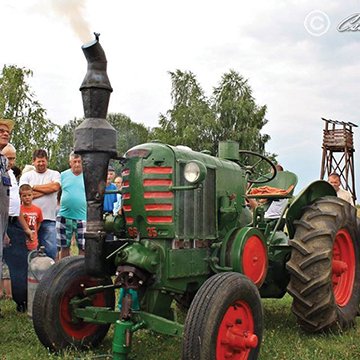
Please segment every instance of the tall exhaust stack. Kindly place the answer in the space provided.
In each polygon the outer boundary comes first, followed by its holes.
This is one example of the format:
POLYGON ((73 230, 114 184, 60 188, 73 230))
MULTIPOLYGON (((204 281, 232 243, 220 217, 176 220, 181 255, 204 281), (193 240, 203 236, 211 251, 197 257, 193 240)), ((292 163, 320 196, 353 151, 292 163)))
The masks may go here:
POLYGON ((80 88, 82 96, 85 119, 75 130, 75 152, 82 156, 87 205, 87 221, 85 237, 86 242, 85 249, 85 262, 87 274, 94 276, 101 276, 104 272, 104 243, 106 235, 103 222, 103 201, 109 160, 117 156, 116 147, 116 131, 106 120, 109 100, 112 89, 106 72, 107 62, 105 54, 99 42, 99 34, 95 34, 95 40, 82 46, 83 51, 88 63, 87 72, 80 88))

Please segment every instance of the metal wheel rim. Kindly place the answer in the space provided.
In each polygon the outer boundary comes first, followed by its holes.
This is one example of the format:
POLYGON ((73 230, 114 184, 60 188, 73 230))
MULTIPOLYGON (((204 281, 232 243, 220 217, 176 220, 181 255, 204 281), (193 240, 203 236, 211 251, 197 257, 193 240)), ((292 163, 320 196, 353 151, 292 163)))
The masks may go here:
POLYGON ((354 247, 351 235, 349 233, 346 229, 342 229, 337 232, 333 246, 332 269, 332 283, 335 300, 338 306, 343 307, 347 305, 350 300, 353 290, 355 278, 356 259, 354 247))
MULTIPOLYGON (((80 319, 74 319, 72 312, 71 300, 77 297, 82 298, 83 297, 83 289, 87 287, 91 287, 99 285, 97 280, 84 276, 77 279, 70 284, 60 301, 59 314, 60 322, 63 329, 68 336, 77 340, 81 340, 93 334, 99 325, 84 322, 80 319)), ((99 293, 91 296, 91 306, 98 306, 102 307, 106 306, 105 296, 104 293, 99 293)))
POLYGON ((256 348, 258 342, 258 338, 254 331, 254 318, 250 306, 245 301, 237 300, 227 309, 222 319, 218 329, 216 351, 216 359, 219 360, 227 359, 236 360, 244 360, 248 359, 251 349, 256 348))

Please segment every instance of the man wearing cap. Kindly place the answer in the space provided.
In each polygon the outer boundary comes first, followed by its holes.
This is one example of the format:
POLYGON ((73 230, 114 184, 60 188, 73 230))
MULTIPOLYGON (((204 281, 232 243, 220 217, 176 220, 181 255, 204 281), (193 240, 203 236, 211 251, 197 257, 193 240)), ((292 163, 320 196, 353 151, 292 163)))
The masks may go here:
POLYGON ((9 206, 9 188, 11 184, 10 178, 7 169, 8 163, 6 158, 1 152, 5 146, 9 143, 10 136, 14 126, 14 122, 12 120, 4 119, 0 119, 0 177, 1 175, 0 184, 0 280, 2 276, 2 259, 4 239, 6 235, 7 226, 8 222, 9 206))

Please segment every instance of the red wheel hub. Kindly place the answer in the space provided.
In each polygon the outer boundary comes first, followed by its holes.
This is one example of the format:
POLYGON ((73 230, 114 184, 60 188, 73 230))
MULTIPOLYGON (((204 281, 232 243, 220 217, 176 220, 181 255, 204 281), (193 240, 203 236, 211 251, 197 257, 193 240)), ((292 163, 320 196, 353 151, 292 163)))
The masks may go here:
POLYGON ((220 324, 218 331, 216 350, 216 360, 243 360, 248 359, 251 349, 256 347, 258 344, 258 338, 256 334, 254 334, 254 321, 251 309, 246 302, 238 300, 228 308, 220 324))
POLYGON ((340 307, 346 306, 350 299, 352 294, 355 277, 356 259, 353 242, 350 234, 346 229, 342 229, 337 232, 333 246, 332 269, 332 281, 334 294, 336 302, 340 307))
POLYGON ((243 249, 242 262, 242 266, 244 275, 251 279, 257 287, 260 287, 264 280, 266 275, 267 269, 267 250, 265 245, 261 239, 258 236, 254 235, 247 239, 243 249))
MULTIPOLYGON (((79 340, 86 338, 96 332, 98 325, 84 322, 80 319, 74 319, 72 314, 70 301, 76 297, 80 298, 84 298, 83 290, 87 287, 91 287, 99 285, 99 282, 94 279, 85 276, 76 279, 71 283, 69 285, 66 292, 62 298, 60 304, 60 322, 63 329, 69 337, 79 340)), ((104 293, 99 293, 90 297, 91 301, 91 306, 97 306, 102 307, 106 306, 105 296, 104 293)))

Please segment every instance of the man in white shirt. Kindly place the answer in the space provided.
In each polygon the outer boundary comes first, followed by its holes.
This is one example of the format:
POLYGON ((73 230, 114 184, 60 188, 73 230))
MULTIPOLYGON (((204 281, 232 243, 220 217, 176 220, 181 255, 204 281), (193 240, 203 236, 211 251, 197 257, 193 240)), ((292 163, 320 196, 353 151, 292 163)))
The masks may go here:
POLYGON ((48 169, 48 156, 46 150, 40 149, 34 151, 32 158, 35 169, 25 173, 21 176, 19 185, 28 184, 32 187, 34 197, 33 202, 36 206, 40 207, 43 213, 43 221, 38 232, 39 244, 41 246, 45 246, 45 250, 47 255, 55 260, 57 253, 56 228, 56 221, 57 193, 60 188, 61 180, 60 173, 54 170, 48 169))
POLYGON ((328 182, 333 186, 337 194, 337 198, 338 197, 348 202, 352 205, 354 206, 354 203, 353 198, 350 192, 342 188, 341 185, 340 175, 334 172, 335 173, 331 173, 328 178, 328 182))

